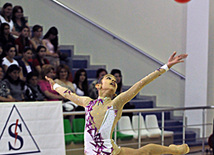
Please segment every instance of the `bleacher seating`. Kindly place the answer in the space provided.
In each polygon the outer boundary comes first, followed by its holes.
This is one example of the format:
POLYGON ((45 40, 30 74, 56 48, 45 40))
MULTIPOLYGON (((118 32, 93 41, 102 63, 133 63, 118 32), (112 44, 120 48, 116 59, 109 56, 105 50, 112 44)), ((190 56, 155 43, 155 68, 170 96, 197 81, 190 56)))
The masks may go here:
POLYGON ((131 135, 135 137, 137 137, 137 134, 136 136, 137 133, 135 133, 132 127, 130 118, 128 117, 130 116, 122 116, 118 122, 118 130, 123 134, 127 135, 131 135))
POLYGON ((148 130, 146 128, 145 122, 143 117, 140 115, 134 115, 132 118, 132 125, 133 129, 136 134, 137 137, 134 138, 138 138, 138 125, 141 130, 140 131, 140 137, 143 138, 147 138, 148 136, 148 130), (139 119, 140 117, 140 121, 139 123, 139 119), (140 125, 137 124, 141 123, 140 124, 140 125))
POLYGON ((69 120, 68 119, 64 119, 64 131, 65 137, 64 135, 65 139, 65 144, 67 145, 71 144, 73 136, 74 135, 70 135, 68 134, 72 133, 71 125, 69 120))
POLYGON ((82 118, 76 118, 72 120, 72 132, 75 133, 82 133, 80 134, 74 134, 72 140, 75 144, 78 143, 83 143, 84 141, 84 136, 83 131, 84 133, 85 120, 82 118))
MULTIPOLYGON (((157 137, 161 136, 161 131, 159 127, 158 122, 156 115, 146 115, 146 125, 148 132, 148 137, 153 138, 153 137, 157 137)), ((165 131, 164 129, 164 137, 169 137, 173 135, 173 131, 165 131)))

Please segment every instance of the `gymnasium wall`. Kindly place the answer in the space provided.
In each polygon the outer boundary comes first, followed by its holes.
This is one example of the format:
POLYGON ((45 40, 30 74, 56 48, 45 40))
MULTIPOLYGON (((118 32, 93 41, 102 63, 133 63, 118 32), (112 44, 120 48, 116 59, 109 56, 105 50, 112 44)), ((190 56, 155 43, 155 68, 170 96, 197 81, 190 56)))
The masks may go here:
MULTIPOLYGON (((186 5, 183 5, 176 3, 172 0, 143 0, 130 1, 126 0, 121 2, 113 0, 104 1, 94 0, 88 1, 78 0, 63 0, 59 1, 62 2, 98 24, 119 36, 162 62, 166 62, 170 54, 175 50, 180 53, 185 52, 186 42, 186 5)), ((109 72, 113 68, 119 68, 122 70, 124 83, 126 85, 131 85, 160 66, 142 55, 99 30, 65 10, 50 1, 33 0, 29 1, 23 0, 11 0, 9 1, 15 5, 19 5, 23 6, 25 15, 29 17, 29 25, 40 24, 44 26, 44 34, 48 29, 48 28, 54 25, 59 29, 60 44, 69 45, 75 45, 75 54, 86 54, 91 56, 91 64, 95 65, 97 64, 106 65, 109 72)), ((179 107, 184 105, 184 95, 185 81, 176 75, 170 72, 168 72, 149 85, 144 88, 141 94, 146 95, 153 95, 157 96, 157 105, 162 106, 179 107)), ((183 74, 185 74, 185 64, 179 64, 174 69, 183 74)), ((1 6, 8 1, 4 0, 1 0, 0 4, 1 6)))

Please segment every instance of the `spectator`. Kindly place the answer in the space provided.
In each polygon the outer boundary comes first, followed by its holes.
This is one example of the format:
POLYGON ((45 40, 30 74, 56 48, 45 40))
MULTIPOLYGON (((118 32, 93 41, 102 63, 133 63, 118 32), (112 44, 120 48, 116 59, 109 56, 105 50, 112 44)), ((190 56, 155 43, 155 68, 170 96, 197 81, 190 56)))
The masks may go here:
POLYGON ((89 92, 88 90, 89 94, 89 98, 90 96, 93 100, 94 99, 98 98, 98 92, 96 87, 95 86, 100 78, 107 74, 107 73, 106 69, 101 68, 97 70, 96 75, 96 80, 93 81, 89 86, 89 92))
POLYGON ((21 31, 24 26, 28 26, 29 27, 27 20, 26 21, 23 15, 24 12, 22 7, 17 5, 18 6, 14 6, 12 13, 12 18, 14 25, 15 30, 14 33, 18 36, 20 35, 21 31))
POLYGON ((46 64, 49 64, 49 61, 45 58, 44 58, 46 54, 46 47, 44 46, 38 46, 36 51, 36 55, 34 60, 33 58, 33 65, 37 72, 38 72, 39 76, 40 78, 41 76, 41 74, 42 66, 46 64))
MULTIPOLYGON (((120 95, 118 94, 122 93, 123 89, 122 86, 123 88, 122 79, 122 75, 121 70, 117 69, 112 69, 111 74, 115 77, 117 85, 117 89, 115 93, 116 95, 120 95)), ((134 105, 129 102, 128 102, 124 105, 123 109, 134 109, 135 107, 135 105, 134 105)), ((123 113, 122 116, 129 116, 131 121, 132 119, 133 113, 123 113)))
POLYGON ((70 71, 69 67, 67 65, 61 64, 63 65, 59 65, 56 72, 56 77, 55 82, 69 89, 70 91, 71 89, 71 92, 75 93, 75 89, 72 83, 72 82, 69 81, 68 78, 69 80, 70 71))
POLYGON ((9 28, 10 32, 14 35, 16 35, 15 32, 14 24, 12 20, 12 7, 13 7, 11 3, 5 3, 2 8, 0 18, 0 23, 5 23, 9 24, 9 28))
POLYGON ((43 40, 47 49, 46 56, 46 57, 50 63, 54 66, 55 70, 58 67, 60 62, 59 61, 58 43, 58 31, 56 27, 51 27, 48 31, 43 38, 43 40))
POLYGON ((10 91, 12 97, 18 101, 23 101, 24 99, 24 91, 25 83, 19 78, 20 72, 21 71, 20 67, 15 64, 9 66, 5 76, 4 79, 4 80, 6 83, 10 91))
POLYGON ((36 51, 37 47, 41 45, 44 46, 46 46, 44 40, 41 39, 43 30, 42 26, 38 25, 34 25, 32 29, 32 36, 31 40, 34 51, 36 51))
POLYGON ((32 44, 28 37, 29 37, 29 35, 30 31, 28 26, 23 26, 21 32, 21 33, 17 39, 15 41, 16 46, 18 51, 17 55, 20 56, 22 56, 23 52, 25 47, 31 47, 32 49, 32 44))
POLYGON ((28 101, 42 101, 46 100, 45 98, 45 94, 42 91, 39 85, 38 84, 38 74, 34 72, 31 72, 27 74, 25 93, 25 100, 28 101))
POLYGON ((120 70, 118 69, 112 69, 111 73, 114 77, 115 75, 117 86, 118 86, 116 91, 116 95, 119 95, 122 91, 122 75, 120 70))
MULTIPOLYGON (((9 28, 9 24, 5 23, 3 23, 2 25, 1 23, 0 32, 0 41, 2 45, 3 51, 5 47, 8 43, 9 44, 15 45, 15 39, 10 32, 9 28)), ((5 55, 6 54, 2 55, 5 56, 5 55)))
POLYGON ((19 66, 18 62, 14 59, 14 58, 16 54, 16 50, 15 45, 12 45, 8 44, 5 48, 4 53, 5 51, 6 57, 3 58, 3 60, 2 64, 4 68, 5 73, 6 72, 8 67, 11 65, 15 64, 15 65, 19 66))
MULTIPOLYGON (((75 74, 74 80, 73 83, 76 93, 79 96, 88 96, 88 85, 87 74, 85 70, 83 69, 79 69, 75 74)), ((74 110, 79 111, 84 111, 84 108, 80 106, 79 106, 74 110)), ((82 115, 76 115, 75 118, 84 118, 84 116, 82 115)))
POLYGON ((57 101, 65 99, 56 92, 57 91, 52 90, 50 83, 45 79, 45 76, 52 78, 56 77, 55 76, 54 69, 52 65, 48 64, 49 65, 43 65, 42 68, 42 78, 38 83, 41 89, 48 101, 57 101))
POLYGON ((33 66, 31 62, 28 61, 32 59, 32 49, 30 47, 26 47, 23 52, 23 56, 21 60, 18 61, 20 67, 22 67, 22 70, 24 78, 25 78, 24 81, 26 80, 26 77, 28 73, 35 71, 33 66))
POLYGON ((16 100, 10 95, 10 91, 5 81, 2 81, 4 75, 3 68, 4 67, 0 66, 0 89, 1 87, 0 92, 0 102, 15 102, 16 100))
MULTIPOLYGON (((59 65, 56 72, 56 79, 54 81, 59 84, 69 89, 72 93, 76 93, 75 90, 74 86, 73 86, 72 82, 69 81, 68 78, 69 80, 70 71, 68 66, 63 64, 61 65, 59 65)), ((76 104, 68 100, 64 100, 63 106, 63 110, 66 111, 70 111, 74 110, 77 106, 76 104)))

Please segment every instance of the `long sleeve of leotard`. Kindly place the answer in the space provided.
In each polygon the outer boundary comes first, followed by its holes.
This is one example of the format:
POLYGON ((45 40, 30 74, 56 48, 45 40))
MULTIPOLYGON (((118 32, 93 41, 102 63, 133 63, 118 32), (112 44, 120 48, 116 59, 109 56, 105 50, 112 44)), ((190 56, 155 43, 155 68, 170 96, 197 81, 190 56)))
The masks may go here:
POLYGON ((57 87, 55 90, 62 96, 67 99, 75 103, 76 104, 84 107, 88 105, 88 104, 92 99, 89 97, 83 96, 79 96, 74 93, 73 93, 68 89, 64 87, 57 87))
POLYGON ((154 80, 162 74, 166 72, 165 69, 160 68, 156 70, 145 77, 133 85, 131 88, 117 96, 114 100, 115 105, 119 108, 123 108, 124 105, 137 95, 142 88, 154 80))

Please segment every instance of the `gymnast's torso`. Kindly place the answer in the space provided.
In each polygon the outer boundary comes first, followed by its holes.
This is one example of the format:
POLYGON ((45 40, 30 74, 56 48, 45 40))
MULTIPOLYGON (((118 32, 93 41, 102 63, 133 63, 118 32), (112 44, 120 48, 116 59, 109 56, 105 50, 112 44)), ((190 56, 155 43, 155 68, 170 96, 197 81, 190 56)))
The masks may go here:
POLYGON ((109 98, 106 97, 102 99, 100 97, 96 100, 90 102, 85 108, 86 115, 85 120, 85 125, 84 140, 85 151, 84 151, 86 155, 106 155, 117 154, 120 152, 120 148, 115 144, 111 137, 112 137, 112 133, 115 126, 117 122, 121 116, 122 110, 115 108, 113 104, 112 106, 113 101, 109 98))

